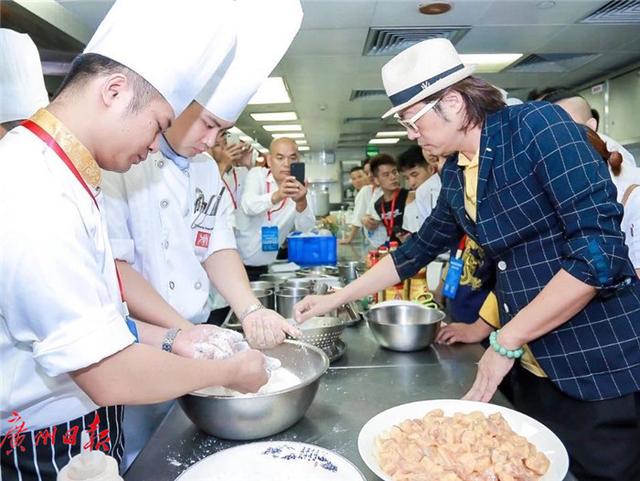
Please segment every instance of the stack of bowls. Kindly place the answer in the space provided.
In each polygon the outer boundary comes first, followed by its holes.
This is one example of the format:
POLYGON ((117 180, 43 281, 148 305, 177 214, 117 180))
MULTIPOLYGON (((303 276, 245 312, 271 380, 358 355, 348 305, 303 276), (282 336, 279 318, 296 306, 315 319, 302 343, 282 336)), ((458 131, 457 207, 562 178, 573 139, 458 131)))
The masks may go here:
POLYGON ((444 312, 437 309, 426 308, 417 303, 392 301, 388 303, 382 303, 372 307, 366 315, 367 322, 376 340, 382 347, 393 350, 406 352, 419 350, 428 347, 434 340, 440 323, 446 316, 444 312))

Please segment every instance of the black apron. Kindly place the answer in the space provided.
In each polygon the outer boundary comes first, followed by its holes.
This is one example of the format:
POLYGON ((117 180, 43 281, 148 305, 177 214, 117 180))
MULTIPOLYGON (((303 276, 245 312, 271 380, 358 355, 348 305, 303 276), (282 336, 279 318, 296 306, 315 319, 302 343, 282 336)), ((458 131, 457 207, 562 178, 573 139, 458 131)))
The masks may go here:
POLYGON ((16 432, 13 447, 10 439, 4 435, 0 436, 0 480, 5 481, 55 481, 58 473, 73 457, 81 452, 81 434, 83 430, 89 431, 97 416, 99 421, 92 439, 95 443, 93 447, 113 456, 120 465, 124 452, 124 437, 122 429, 122 421, 124 413, 124 406, 104 407, 68 422, 35 431, 16 432))

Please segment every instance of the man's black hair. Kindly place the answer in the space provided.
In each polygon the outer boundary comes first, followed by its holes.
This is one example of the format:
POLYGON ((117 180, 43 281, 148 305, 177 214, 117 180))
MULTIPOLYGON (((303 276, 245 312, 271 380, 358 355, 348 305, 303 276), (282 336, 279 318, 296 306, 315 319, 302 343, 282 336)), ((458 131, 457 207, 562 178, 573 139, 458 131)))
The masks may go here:
POLYGON ((562 88, 551 92, 547 94, 543 100, 552 103, 556 103, 566 99, 575 98, 582 98, 582 96, 575 91, 567 89, 562 88))
POLYGON ((598 131, 599 124, 600 120, 600 116, 598 111, 596 109, 592 108, 591 109, 591 113, 592 117, 596 120, 596 129, 594 130, 598 131))
POLYGON ((354 172, 363 170, 363 167, 361 166, 356 166, 352 168, 351 167, 349 174, 350 172, 350 174, 354 172))
POLYGON ((424 158, 421 147, 415 144, 398 156, 398 167, 401 172, 417 167, 422 167, 426 169, 429 166, 424 158))
POLYGON ((102 55, 93 53, 79 54, 74 60, 70 69, 53 98, 55 99, 66 90, 74 88, 83 84, 93 77, 101 75, 112 75, 118 73, 125 75, 130 83, 133 91, 133 97, 128 107, 129 113, 137 113, 151 101, 160 94, 148 81, 132 70, 116 61, 102 55))
POLYGON ((550 93, 556 91, 560 89, 560 87, 549 87, 539 90, 535 89, 529 92, 526 100, 529 101, 542 100, 546 100, 546 96, 550 93))
POLYGON ((393 156, 383 153, 384 154, 379 154, 371 158, 370 166, 372 174, 376 177, 379 167, 383 165, 391 165, 397 167, 397 163, 393 156))

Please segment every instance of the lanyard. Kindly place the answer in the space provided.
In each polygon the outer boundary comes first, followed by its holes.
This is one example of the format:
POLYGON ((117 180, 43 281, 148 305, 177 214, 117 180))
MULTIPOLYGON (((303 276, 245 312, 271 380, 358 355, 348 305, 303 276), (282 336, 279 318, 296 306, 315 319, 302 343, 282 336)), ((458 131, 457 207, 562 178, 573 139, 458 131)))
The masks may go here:
POLYGON ((381 205, 382 221, 384 225, 385 225, 388 237, 391 238, 395 221, 395 210, 396 202, 400 192, 398 189, 394 194, 391 203, 390 215, 390 219, 385 219, 386 215, 385 204, 384 198, 383 197, 381 205))
POLYGON ((467 234, 464 234, 461 239, 458 246, 455 257, 459 259, 462 257, 462 254, 465 248, 467 238, 467 234))
POLYGON ((222 176, 222 180, 226 187, 230 195, 234 209, 234 210, 237 209, 237 202, 235 196, 237 195, 238 183, 237 175, 235 169, 232 168, 232 172, 234 181, 234 187, 233 192, 230 188, 228 184, 224 178, 224 176, 222 176))
MULTIPOLYGON (((25 120, 21 125, 29 130, 54 151, 76 178, 80 184, 90 196, 99 212, 100 210, 96 198, 68 156, 52 136, 33 121, 29 120, 25 120)), ((120 276, 116 265, 115 267, 117 280, 122 301, 127 315, 128 315, 128 309, 125 300, 124 291, 120 276)))
MULTIPOLYGON (((280 205, 277 209, 273 210, 268 210, 267 213, 268 221, 271 222, 272 216, 272 214, 281 210, 284 206, 288 198, 284 198, 286 199, 283 199, 280 205)), ((267 193, 270 193, 270 184, 268 181, 268 177, 271 173, 270 169, 267 174, 266 187, 267 193)))

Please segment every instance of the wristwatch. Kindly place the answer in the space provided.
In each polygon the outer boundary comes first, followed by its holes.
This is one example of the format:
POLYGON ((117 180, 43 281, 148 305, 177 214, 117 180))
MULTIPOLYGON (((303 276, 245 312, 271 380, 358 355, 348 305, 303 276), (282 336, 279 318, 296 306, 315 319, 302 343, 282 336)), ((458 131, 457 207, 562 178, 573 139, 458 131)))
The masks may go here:
POLYGON ((173 345, 176 337, 181 330, 182 329, 176 328, 168 329, 162 342, 162 350, 168 352, 172 352, 173 345))

